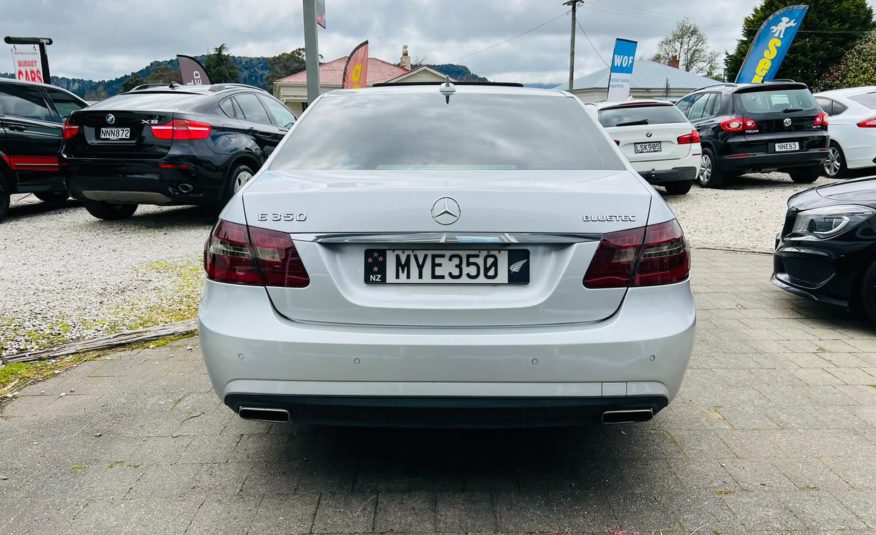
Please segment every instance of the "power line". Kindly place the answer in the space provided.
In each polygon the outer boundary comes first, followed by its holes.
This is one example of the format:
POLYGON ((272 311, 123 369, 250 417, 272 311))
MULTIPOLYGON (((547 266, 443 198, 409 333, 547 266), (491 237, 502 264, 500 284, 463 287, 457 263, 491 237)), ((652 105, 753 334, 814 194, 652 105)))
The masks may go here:
POLYGON ((578 26, 582 33, 585 37, 593 50, 596 56, 604 63, 606 67, 610 67, 609 63, 602 57, 599 51, 589 36, 585 31, 583 27, 580 22, 581 21, 576 21, 578 26))
POLYGON ((524 36, 547 25, 551 22, 569 14, 570 10, 565 12, 542 23, 523 32, 512 37, 471 53, 461 56, 450 61, 450 63, 455 63, 460 60, 470 57, 495 48, 516 39, 524 36))

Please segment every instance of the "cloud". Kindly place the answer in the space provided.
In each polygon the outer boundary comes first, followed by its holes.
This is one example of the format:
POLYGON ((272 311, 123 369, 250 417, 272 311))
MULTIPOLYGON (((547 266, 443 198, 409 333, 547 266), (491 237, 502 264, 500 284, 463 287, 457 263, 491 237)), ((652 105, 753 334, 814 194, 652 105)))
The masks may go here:
MULTIPOLYGON (((29 0, 4 4, 4 31, 17 35, 44 35, 55 39, 48 51, 53 74, 96 79, 112 78, 138 70, 153 60, 173 58, 177 53, 202 54, 224 41, 235 55, 268 56, 303 46, 302 11, 301 0, 149 0, 145 2, 102 0, 71 2, 67 0, 29 0)), ((568 74, 570 19, 561 0, 326 0, 328 30, 319 30, 320 52, 327 61, 346 54, 358 43, 368 38, 372 56, 397 62, 403 44, 409 45, 411 55, 435 64, 457 60, 479 74, 495 79, 531 82, 563 82, 568 74), (551 22, 521 37, 513 38, 555 17, 551 22)), ((616 36, 639 40, 639 54, 650 58, 658 42, 685 15, 698 24, 709 37, 713 49, 723 52, 734 49, 744 18, 759 0, 710 0, 708 10, 691 8, 690 0, 664 0, 658 4, 648 0, 587 0, 578 12, 581 25, 594 46, 577 30, 576 76, 604 67, 616 36)))

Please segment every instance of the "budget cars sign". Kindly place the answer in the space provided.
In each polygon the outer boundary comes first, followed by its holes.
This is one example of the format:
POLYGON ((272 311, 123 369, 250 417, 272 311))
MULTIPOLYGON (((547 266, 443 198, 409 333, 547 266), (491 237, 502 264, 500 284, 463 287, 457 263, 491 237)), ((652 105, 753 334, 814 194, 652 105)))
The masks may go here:
POLYGON ((22 47, 12 46, 13 67, 16 75, 16 79, 31 82, 44 83, 42 69, 41 55, 38 47, 36 45, 22 47))

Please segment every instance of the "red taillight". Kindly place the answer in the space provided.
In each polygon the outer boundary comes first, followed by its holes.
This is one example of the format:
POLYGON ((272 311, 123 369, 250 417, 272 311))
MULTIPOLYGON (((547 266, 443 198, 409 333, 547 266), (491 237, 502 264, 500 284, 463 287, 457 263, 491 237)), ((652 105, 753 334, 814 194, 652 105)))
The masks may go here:
POLYGON ((824 112, 817 115, 813 120, 813 126, 827 128, 829 124, 829 119, 828 115, 824 112))
POLYGON ((584 285, 589 288, 617 288, 635 286, 649 286, 676 283, 684 280, 689 276, 690 262, 689 248, 680 227, 675 219, 664 223, 606 234, 602 239, 588 269, 583 281, 584 285))
POLYGON ((701 143, 701 138, 699 132, 694 130, 689 134, 684 135, 677 137, 677 144, 686 144, 701 143))
POLYGON ((204 260, 208 279, 231 284, 256 285, 302 288, 309 284, 309 277, 290 236, 286 233, 243 225, 220 220, 214 228, 212 234, 205 247, 204 260))
POLYGON ((81 127, 77 125, 71 125, 68 118, 66 119, 63 126, 63 137, 65 140, 69 140, 77 135, 81 127))
POLYGON ((857 126, 861 128, 876 128, 876 117, 874 117, 857 123, 857 126))
POLYGON ((737 133, 740 132, 759 129, 756 121, 752 119, 735 117, 733 118, 727 119, 721 122, 720 126, 724 131, 737 133))
POLYGON ((161 140, 199 140, 208 138, 211 134, 212 126, 206 123, 181 119, 175 119, 167 123, 159 125, 151 125, 150 129, 154 137, 161 140))

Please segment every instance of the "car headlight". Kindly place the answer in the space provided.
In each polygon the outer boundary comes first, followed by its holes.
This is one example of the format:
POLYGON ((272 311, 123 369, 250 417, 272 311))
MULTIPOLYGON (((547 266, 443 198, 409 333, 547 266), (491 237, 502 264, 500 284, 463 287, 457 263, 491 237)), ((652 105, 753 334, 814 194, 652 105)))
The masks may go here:
POLYGON ((844 231, 851 229, 872 217, 876 210, 865 206, 853 205, 837 205, 813 209, 799 212, 796 217, 792 234, 810 235, 820 238, 829 238, 837 235, 844 231))

